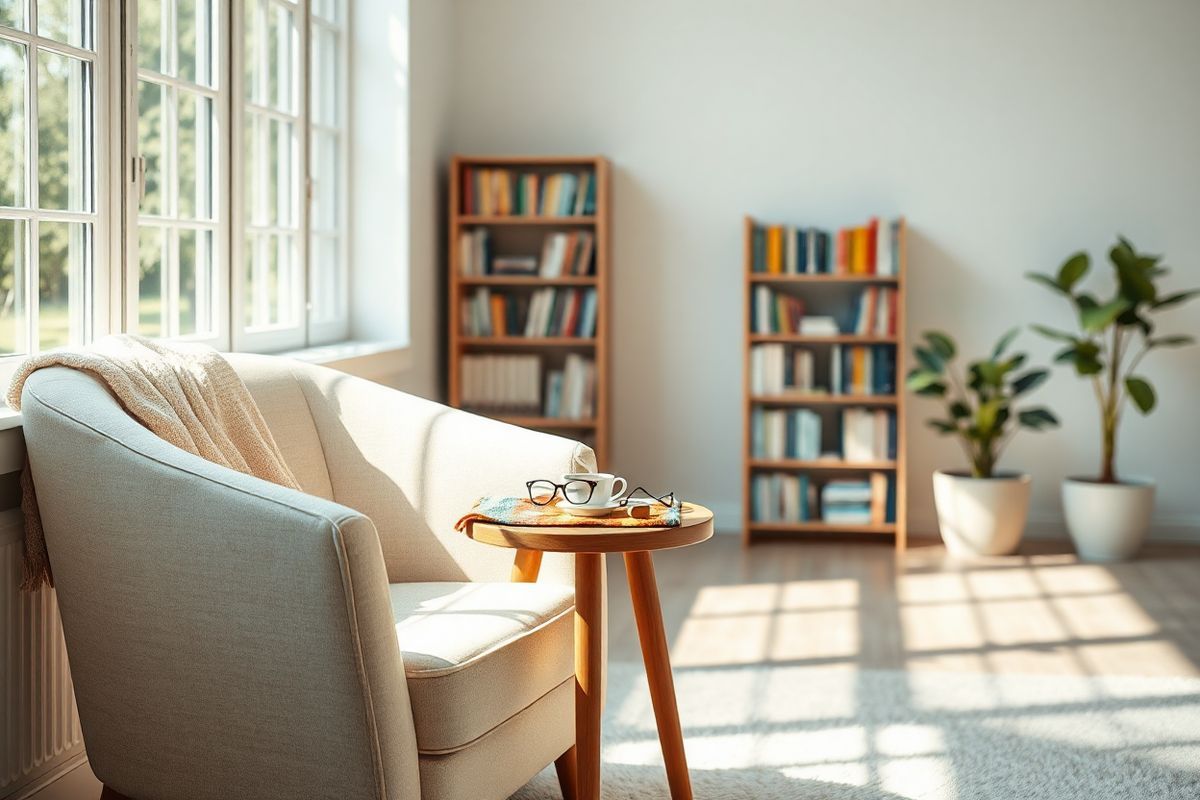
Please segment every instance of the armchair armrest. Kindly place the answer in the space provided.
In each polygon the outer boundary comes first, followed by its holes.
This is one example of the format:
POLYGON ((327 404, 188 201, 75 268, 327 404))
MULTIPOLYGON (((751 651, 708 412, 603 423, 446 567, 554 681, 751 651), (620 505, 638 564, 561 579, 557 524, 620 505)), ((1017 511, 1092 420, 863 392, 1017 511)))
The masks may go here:
MULTIPOLYGON (((523 494, 526 480, 595 469, 595 455, 589 447, 565 438, 531 431, 466 412, 325 369, 305 367, 296 374, 306 393, 322 443, 335 498, 371 517, 379 532, 389 579, 393 582, 453 580, 509 580, 514 552, 477 543, 454 531, 453 524, 484 494, 523 494)), ((540 579, 574 583, 570 557, 546 557, 540 579)))

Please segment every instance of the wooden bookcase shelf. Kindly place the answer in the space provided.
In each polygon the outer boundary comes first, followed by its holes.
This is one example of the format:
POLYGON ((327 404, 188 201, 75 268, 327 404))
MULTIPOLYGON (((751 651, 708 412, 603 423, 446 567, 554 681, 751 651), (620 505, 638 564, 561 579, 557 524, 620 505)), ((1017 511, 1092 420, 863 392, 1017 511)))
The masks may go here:
POLYGON ((819 534, 824 538, 866 534, 893 538, 896 548, 902 551, 907 545, 906 504, 905 400, 903 391, 907 257, 907 228, 903 219, 897 221, 894 274, 767 273, 754 271, 756 220, 748 216, 744 219, 744 345, 745 353, 744 394, 743 543, 750 546, 756 533, 775 536, 819 534), (809 408, 822 414, 823 425, 838 419, 844 410, 858 408, 890 411, 895 414, 895 460, 855 461, 829 458, 807 459, 756 458, 753 449, 753 422, 755 409, 796 409, 809 408), (762 344, 800 345, 825 355, 817 357, 826 365, 836 344, 894 347, 895 392, 891 394, 835 394, 823 392, 790 391, 756 394, 752 391, 752 347, 762 344), (801 521, 762 521, 754 519, 752 497, 754 475, 776 473, 809 475, 816 486, 830 479, 864 477, 880 472, 895 480, 895 521, 849 524, 813 519, 801 521), (753 295, 763 287, 798 299, 821 309, 819 313, 841 316, 862 292, 879 290, 895 293, 895 335, 754 333, 753 295))
POLYGON ((562 367, 562 359, 573 352, 595 360, 594 417, 583 419, 481 411, 513 425, 578 437, 594 448, 600 466, 608 465, 610 355, 609 351, 610 221, 610 165, 601 156, 491 156, 455 155, 451 161, 449 193, 448 288, 448 397, 450 405, 463 408, 462 357, 472 354, 513 354, 535 355, 542 359, 543 383, 538 392, 545 406, 545 369, 562 367), (546 288, 596 291, 596 335, 589 337, 557 336, 465 336, 461 309, 464 300, 481 287, 497 293, 526 293, 546 288), (503 169, 546 176, 558 173, 592 173, 595 177, 595 214, 556 216, 466 214, 463 199, 464 171, 471 169, 503 169), (464 275, 460 257, 460 234, 486 228, 499 253, 510 247, 540 257, 542 240, 555 233, 591 232, 594 237, 593 274, 551 277, 500 274, 464 275), (537 252, 529 249, 536 242, 537 252))

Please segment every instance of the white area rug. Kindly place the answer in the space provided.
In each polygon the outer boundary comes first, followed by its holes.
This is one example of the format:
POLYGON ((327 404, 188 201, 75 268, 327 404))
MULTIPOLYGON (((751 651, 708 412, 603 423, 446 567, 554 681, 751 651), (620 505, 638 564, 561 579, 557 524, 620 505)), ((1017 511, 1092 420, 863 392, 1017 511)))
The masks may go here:
MULTIPOLYGON (((926 800, 1195 800, 1200 797, 1200 679, 985 675, 927 671, 868 671, 804 667, 738 667, 676 669, 676 685, 695 797, 727 800, 856 800, 902 798, 926 800)), ((607 800, 627 800, 669 797, 642 665, 612 664, 604 735, 602 796, 607 800)), ((543 800, 561 797, 551 768, 514 795, 514 800, 543 800)))

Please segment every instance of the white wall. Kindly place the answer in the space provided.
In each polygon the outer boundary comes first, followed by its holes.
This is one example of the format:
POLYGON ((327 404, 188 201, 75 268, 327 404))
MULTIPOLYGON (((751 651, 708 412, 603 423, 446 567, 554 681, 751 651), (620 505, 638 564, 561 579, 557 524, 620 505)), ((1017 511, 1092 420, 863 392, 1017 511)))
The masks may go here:
POLYGON ((354 0, 351 105, 352 122, 351 177, 352 338, 408 342, 408 350, 387 375, 373 377, 428 398, 438 396, 440 371, 439 286, 443 195, 441 169, 449 154, 448 131, 452 73, 453 3, 434 0, 354 0))
MULTIPOLYGON (((615 161, 614 461, 636 483, 672 487, 715 507, 729 525, 736 525, 741 483, 741 214, 835 227, 873 214, 905 214, 911 222, 910 335, 931 326, 951 331, 969 351, 980 351, 1008 327, 1040 320, 1068 324, 1065 305, 1020 277, 1027 269, 1050 270, 1078 247, 1100 253, 1120 230, 1144 248, 1166 252, 1178 269, 1171 286, 1200 285, 1200 3, 1184 0, 1135 3, 1092 0, 974 4, 948 0, 801 1, 633 0, 459 0, 455 15, 453 143, 455 150, 512 153, 604 153, 615 161)), ((1158 536, 1200 536, 1200 430, 1194 409, 1200 390, 1200 349, 1155 356, 1144 369, 1160 388, 1161 408, 1148 420, 1131 415, 1122 433, 1120 466, 1126 473, 1155 475, 1161 483, 1158 536)), ((1025 436, 1010 449, 1007 466, 1032 470, 1037 481, 1032 530, 1057 531, 1059 478, 1097 469, 1097 415, 1089 387, 1063 372, 1039 394, 1066 419, 1061 432, 1025 436)), ((959 465, 957 448, 925 431, 920 421, 933 406, 918 400, 909 421, 912 519, 917 529, 933 530, 929 473, 934 467, 959 465)), ((1164 318, 1164 329, 1200 330, 1199 304, 1164 318)), ((1051 347, 1027 333, 1020 342, 1044 358, 1051 347)))

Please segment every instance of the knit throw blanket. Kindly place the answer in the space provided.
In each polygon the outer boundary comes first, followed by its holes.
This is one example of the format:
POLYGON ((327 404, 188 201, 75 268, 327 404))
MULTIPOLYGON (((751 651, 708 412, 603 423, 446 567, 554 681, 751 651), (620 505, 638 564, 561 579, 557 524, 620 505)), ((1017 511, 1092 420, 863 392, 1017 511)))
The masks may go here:
MULTIPOLYGON (((6 396, 10 407, 20 410, 22 386, 33 371, 59 365, 85 371, 101 380, 130 415, 156 435, 176 447, 220 465, 290 488, 299 489, 248 389, 227 360, 209 346, 158 342, 134 335, 114 335, 99 340, 86 348, 45 352, 27 359, 18 369, 6 396)), ((35 491, 27 460, 21 479, 23 512, 25 519, 25 562, 22 588, 31 592, 45 583, 53 583, 35 491)))
POLYGON ((632 518, 621 510, 604 517, 578 517, 558 509, 555 505, 537 506, 527 498, 506 496, 486 496, 479 499, 473 508, 456 523, 455 529, 462 533, 471 524, 477 522, 521 526, 576 527, 675 527, 680 525, 681 505, 678 501, 670 507, 660 504, 651 505, 649 516, 644 518, 632 518))

